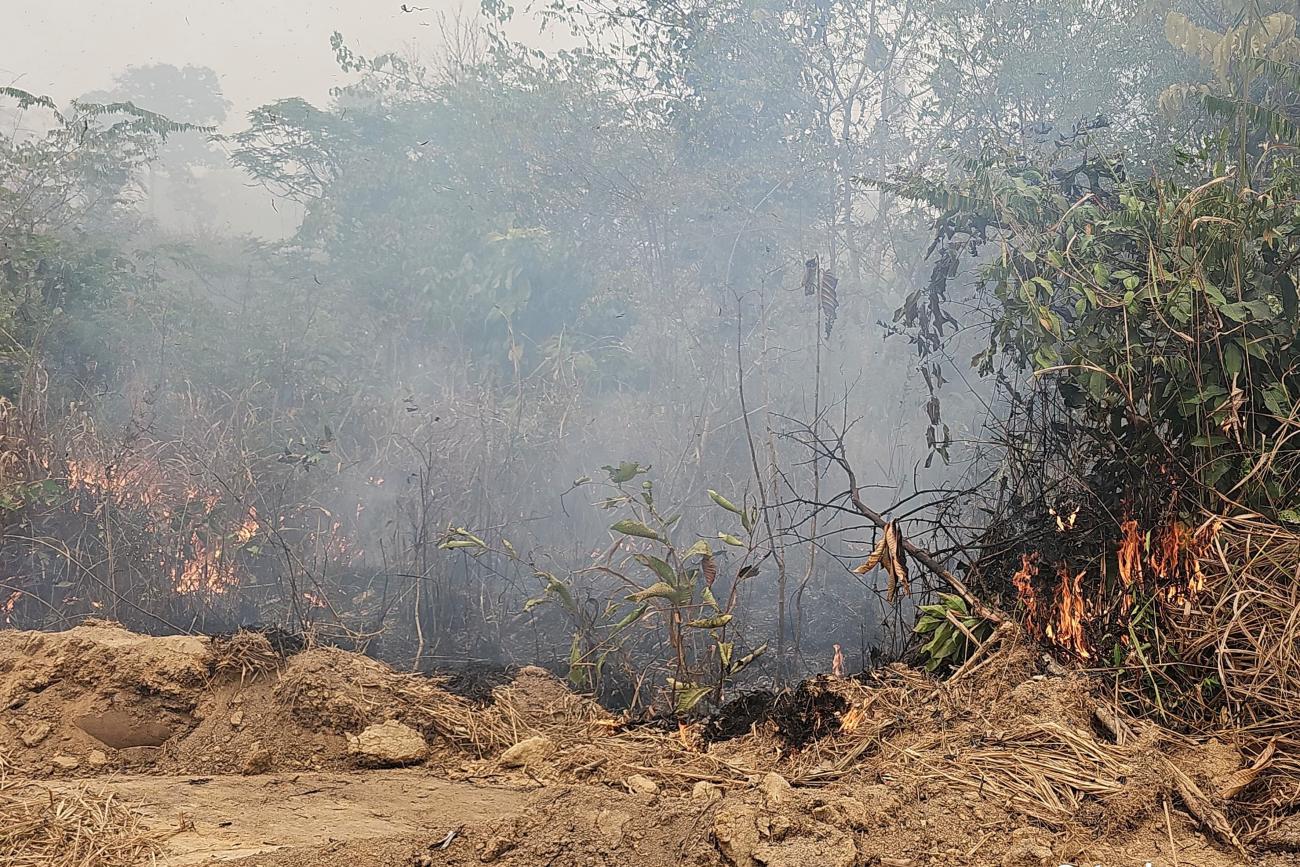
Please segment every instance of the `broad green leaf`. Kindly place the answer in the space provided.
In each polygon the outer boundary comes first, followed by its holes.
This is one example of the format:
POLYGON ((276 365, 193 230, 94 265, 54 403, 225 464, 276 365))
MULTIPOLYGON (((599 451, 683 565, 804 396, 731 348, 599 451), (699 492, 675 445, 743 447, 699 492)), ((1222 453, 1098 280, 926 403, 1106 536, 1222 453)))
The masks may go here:
POLYGON ((724 671, 730 671, 733 651, 734 651, 734 642, 718 642, 717 647, 718 647, 721 664, 724 671))
POLYGON ((622 461, 617 468, 607 465, 602 467, 609 475, 610 481, 616 484, 621 484, 631 480, 640 474, 647 472, 649 467, 642 468, 637 461, 622 461))
POLYGON ((685 560, 695 556, 707 556, 712 554, 712 550, 711 546, 707 540, 701 539, 696 541, 693 545, 682 554, 681 558, 685 560))
POLYGON ((626 615, 613 625, 613 631, 618 632, 637 622, 645 616, 649 609, 649 603, 642 603, 626 615))
POLYGON ((682 588, 673 586, 663 582, 657 582, 649 587, 625 597, 628 601, 641 602, 653 598, 661 598, 678 605, 689 603, 692 593, 692 589, 688 587, 682 588))
POLYGON ((742 510, 728 499, 714 490, 710 489, 706 492, 713 502, 725 509, 738 515, 743 515, 742 510))
POLYGON ((678 573, 666 562, 659 558, 643 554, 635 554, 635 559, 652 570, 662 581, 676 587, 680 583, 678 573))
POLYGON ((622 534, 645 538, 657 541, 664 541, 663 537, 654 530, 642 523, 631 519, 623 519, 611 525, 611 529, 622 534))

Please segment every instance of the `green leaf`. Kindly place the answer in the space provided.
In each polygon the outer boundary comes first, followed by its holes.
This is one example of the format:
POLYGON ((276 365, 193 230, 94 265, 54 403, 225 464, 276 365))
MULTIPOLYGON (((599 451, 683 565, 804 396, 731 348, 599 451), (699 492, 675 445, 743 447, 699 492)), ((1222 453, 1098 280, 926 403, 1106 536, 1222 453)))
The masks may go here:
POLYGON ((674 586, 680 585, 679 575, 669 564, 660 558, 642 554, 633 555, 637 561, 651 569, 662 581, 674 586))
POLYGON ((675 712, 680 715, 688 714, 694 707, 712 691, 711 687, 694 684, 681 683, 670 679, 669 684, 673 690, 675 712))
POLYGON ((703 604, 710 606, 716 610, 720 609, 715 597, 710 587, 706 586, 702 589, 701 595, 703 604))
POLYGON ((944 622, 945 618, 939 618, 929 614, 919 619, 913 627, 913 631, 918 634, 925 634, 931 632, 942 622, 944 622))
POLYGON ((663 537, 654 530, 642 523, 631 519, 624 519, 613 524, 610 529, 623 534, 664 542, 663 537))
POLYGON ((726 614, 721 614, 711 617, 692 620, 687 622, 687 626, 695 628, 708 629, 716 629, 724 627, 733 620, 733 615, 728 613, 726 614))
POLYGON ((640 474, 646 473, 650 467, 641 467, 637 461, 623 461, 616 467, 606 465, 602 467, 609 475, 610 481, 616 484, 621 484, 631 480, 640 474))
POLYGON ((734 642, 719 642, 717 643, 722 669, 726 671, 730 670, 732 656, 734 649, 734 642))
POLYGON ((718 537, 726 544, 736 547, 745 547, 745 543, 736 536, 722 532, 718 532, 718 537))
POLYGON ((695 556, 708 556, 712 555, 712 550, 711 546, 707 540, 701 539, 696 541, 693 545, 682 554, 681 558, 685 560, 695 556))
POLYGON ((678 605, 687 604, 693 594, 693 589, 689 587, 676 587, 663 582, 657 582, 649 587, 625 597, 628 601, 641 602, 653 598, 661 598, 678 605))
POLYGON ((1244 354, 1241 348, 1237 342, 1233 341, 1226 344, 1223 348, 1223 359, 1224 367, 1229 379, 1234 376, 1239 376, 1243 370, 1244 358, 1244 354))
POLYGON ((617 622, 613 625, 612 629, 615 633, 619 632, 643 618, 649 609, 649 603, 642 603, 631 611, 617 622))
POLYGON ((742 510, 728 499, 720 494, 716 490, 709 489, 707 493, 714 503, 731 512, 738 515, 743 515, 742 510))

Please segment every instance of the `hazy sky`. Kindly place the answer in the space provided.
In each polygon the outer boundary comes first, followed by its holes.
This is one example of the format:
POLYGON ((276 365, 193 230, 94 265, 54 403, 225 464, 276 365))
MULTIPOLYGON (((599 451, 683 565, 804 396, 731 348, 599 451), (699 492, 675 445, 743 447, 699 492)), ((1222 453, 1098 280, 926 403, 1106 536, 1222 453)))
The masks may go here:
MULTIPOLYGON (((336 64, 328 42, 333 31, 342 31, 350 47, 367 56, 413 44, 425 55, 434 52, 440 42, 437 12, 476 14, 477 0, 409 0, 405 5, 418 11, 403 13, 401 0, 0 0, 0 82, 52 97, 58 102, 110 85, 112 78, 127 66, 155 63, 208 66, 219 73, 226 97, 233 103, 231 117, 235 124, 252 106, 284 96, 297 95, 322 103, 331 87, 346 81, 336 64)), ((539 43, 534 19, 523 18, 513 26, 514 36, 539 43)))

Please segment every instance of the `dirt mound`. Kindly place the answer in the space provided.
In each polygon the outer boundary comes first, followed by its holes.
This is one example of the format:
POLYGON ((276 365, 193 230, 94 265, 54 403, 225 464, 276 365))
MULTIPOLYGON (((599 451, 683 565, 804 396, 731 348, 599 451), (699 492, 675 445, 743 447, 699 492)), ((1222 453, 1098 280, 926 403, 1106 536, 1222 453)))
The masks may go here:
POLYGON ((137 635, 112 624, 95 622, 62 633, 0 632, 0 706, 6 711, 0 719, 0 752, 8 755, 16 770, 28 773, 94 772, 105 767, 146 765, 153 761, 161 745, 190 729, 196 723, 193 715, 209 675, 208 645, 204 640, 181 636, 156 639, 137 635))
POLYGON ((403 675, 372 659, 332 648, 307 649, 285 658, 264 634, 248 632, 214 638, 182 636, 154 637, 136 635, 112 623, 96 622, 61 633, 0 631, 0 706, 7 710, 0 722, 0 753, 18 772, 33 776, 96 774, 111 768, 207 774, 346 767, 358 761, 349 755, 347 737, 392 719, 414 728, 427 739, 441 761, 453 763, 498 751, 513 742, 498 713, 478 711, 473 703, 448 693, 435 679, 403 675))
POLYGON ((127 766, 150 774, 185 774, 195 812, 209 809, 202 786, 218 778, 230 790, 277 791, 300 777, 330 781, 293 791, 293 798, 327 798, 357 836, 326 844, 308 830, 254 856, 247 864, 503 864, 691 864, 739 867, 990 864, 1011 867, 1073 863, 1164 863, 1176 849, 1182 862, 1211 867, 1267 862, 1295 837, 1284 810, 1254 815, 1235 799, 1296 785, 1270 773, 1266 755, 1248 762, 1230 739, 1196 741, 1123 716, 1082 674, 1066 672, 1012 637, 946 682, 899 664, 862 679, 818 677, 788 692, 739 700, 708 721, 678 727, 636 725, 615 718, 541 668, 523 667, 484 704, 454 695, 436 678, 407 675, 354 653, 319 646, 284 656, 262 634, 242 633, 217 639, 143 638, 102 622, 55 635, 0 631, 0 696, 5 702, 0 766, 27 776, 85 776, 127 766), (373 822, 373 797, 349 797, 347 791, 385 791, 399 775, 412 792, 441 798, 417 780, 441 780, 448 797, 506 789, 529 803, 505 815, 447 809, 442 823, 373 822), (364 731, 402 734, 401 757, 377 762, 360 748, 364 731), (418 763, 422 738, 432 758, 405 771, 379 770, 373 765, 418 763), (1247 861, 1248 845, 1265 860, 1247 861))

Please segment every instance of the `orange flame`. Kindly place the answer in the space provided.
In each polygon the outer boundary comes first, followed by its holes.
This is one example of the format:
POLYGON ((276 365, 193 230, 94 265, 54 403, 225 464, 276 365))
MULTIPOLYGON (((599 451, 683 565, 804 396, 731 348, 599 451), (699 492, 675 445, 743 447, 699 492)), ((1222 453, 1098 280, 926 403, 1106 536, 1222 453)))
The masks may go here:
POLYGON ((220 543, 207 544, 195 533, 190 540, 195 555, 180 567, 173 569, 173 589, 180 594, 204 592, 216 595, 241 584, 235 564, 222 556, 222 549, 220 543))
POLYGON ((1034 638, 1041 640, 1044 634, 1043 623, 1043 613, 1033 583, 1038 574, 1038 553, 1022 555, 1022 566, 1012 575, 1012 582, 1024 606, 1026 613, 1026 626, 1034 638))
POLYGON ((843 677, 844 671, 844 658, 840 644, 837 643, 833 645, 834 650, 834 654, 832 662, 832 674, 836 677, 843 677))
POLYGON ((256 509, 251 506, 248 510, 246 519, 234 535, 237 544, 241 545, 245 544, 253 538, 259 530, 259 526, 256 509))
POLYGON ((1072 576, 1063 563, 1058 567, 1057 614, 1055 621, 1047 626, 1045 632, 1048 638, 1061 647, 1072 651, 1082 658, 1087 660, 1091 656, 1084 628, 1086 617, 1085 601, 1082 592, 1082 580, 1087 571, 1080 571, 1072 576))
POLYGON ((1168 602, 1189 601, 1205 588, 1205 577, 1200 565, 1200 560, 1208 539, 1201 539, 1181 522, 1175 522, 1157 534, 1149 561, 1153 573, 1163 582, 1168 582, 1160 593, 1168 602))
POLYGON ((2 606, 0 604, 0 610, 4 615, 4 621, 7 623, 12 622, 12 614, 19 599, 24 595, 22 590, 14 590, 6 599, 2 606))
POLYGON ((865 707, 859 705, 855 705, 841 718, 840 729, 841 732, 851 733, 860 728, 867 718, 867 713, 865 707))

